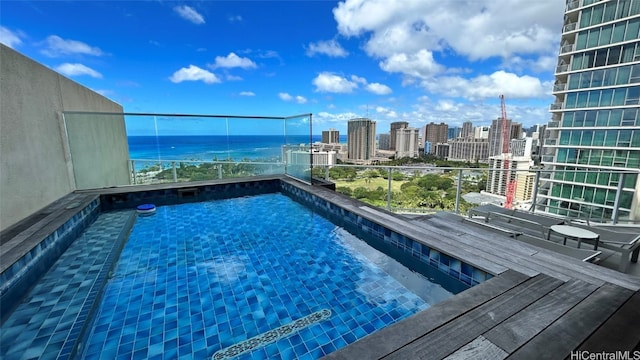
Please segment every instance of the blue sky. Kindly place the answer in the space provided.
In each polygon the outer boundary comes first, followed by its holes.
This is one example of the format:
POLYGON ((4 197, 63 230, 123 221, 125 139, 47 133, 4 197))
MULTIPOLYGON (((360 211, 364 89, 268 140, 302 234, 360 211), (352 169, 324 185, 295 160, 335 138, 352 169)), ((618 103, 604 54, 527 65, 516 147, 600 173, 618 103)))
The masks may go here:
MULTIPOLYGON (((368 117, 377 122, 378 133, 388 131, 390 121, 408 121, 412 127, 421 127, 432 121, 459 127, 465 120, 481 126, 500 116, 499 94, 505 94, 508 117, 527 126, 547 123, 563 16, 564 0, 507 0, 503 1, 465 0, 223 1, 4 1, 0 2, 0 42, 121 104, 126 112, 279 116, 313 113, 314 134, 333 127, 345 134, 347 121, 355 117, 368 117)), ((198 124, 186 125, 184 121, 169 131, 178 134, 198 131, 198 124)))

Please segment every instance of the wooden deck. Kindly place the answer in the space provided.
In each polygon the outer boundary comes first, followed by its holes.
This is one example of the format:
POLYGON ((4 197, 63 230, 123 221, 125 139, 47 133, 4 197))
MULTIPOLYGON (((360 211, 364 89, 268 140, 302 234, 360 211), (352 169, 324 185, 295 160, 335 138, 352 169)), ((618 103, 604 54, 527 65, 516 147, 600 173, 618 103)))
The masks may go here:
POLYGON ((492 264, 489 270, 497 276, 426 310, 358 341, 325 357, 324 359, 565 359, 581 350, 593 353, 624 351, 640 351, 640 277, 626 274, 515 240, 504 233, 475 225, 464 220, 462 216, 446 213, 413 218, 389 213, 383 210, 356 203, 319 189, 317 195, 329 198, 361 215, 479 267, 488 262, 492 264))

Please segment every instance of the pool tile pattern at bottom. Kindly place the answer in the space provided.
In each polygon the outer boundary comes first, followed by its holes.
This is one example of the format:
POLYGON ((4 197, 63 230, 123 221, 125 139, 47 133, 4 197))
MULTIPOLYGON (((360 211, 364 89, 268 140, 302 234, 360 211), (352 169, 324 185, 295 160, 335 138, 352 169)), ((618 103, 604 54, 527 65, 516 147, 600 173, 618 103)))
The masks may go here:
POLYGON ((132 212, 127 211, 101 214, 91 226, 76 239, 52 266, 0 328, 0 358, 7 360, 14 359, 64 359, 69 357, 88 312, 88 299, 92 299, 96 290, 96 281, 108 271, 109 256, 122 229, 132 216, 132 212))
POLYGON ((328 221, 279 193, 212 202, 159 207, 154 216, 138 218, 112 277, 107 286, 83 358, 98 359, 131 358, 135 359, 164 358, 205 359, 217 352, 323 309, 330 309, 332 316, 238 357, 239 359, 318 358, 429 306, 421 298, 410 292, 394 279, 350 249, 340 238, 345 235, 328 221))

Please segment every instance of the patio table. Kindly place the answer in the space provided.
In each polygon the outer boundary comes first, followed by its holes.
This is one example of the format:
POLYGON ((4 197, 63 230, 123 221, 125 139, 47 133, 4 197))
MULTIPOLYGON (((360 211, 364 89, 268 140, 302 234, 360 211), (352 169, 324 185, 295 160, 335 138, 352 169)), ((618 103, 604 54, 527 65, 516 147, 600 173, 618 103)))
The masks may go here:
POLYGON ((547 239, 550 240, 551 232, 553 232, 560 235, 564 237, 563 245, 566 245, 567 238, 571 238, 577 240, 577 246, 579 249, 583 240, 595 240, 594 250, 597 250, 599 243, 599 239, 600 235, 596 233, 589 230, 573 226, 565 225, 552 225, 547 235, 547 239))

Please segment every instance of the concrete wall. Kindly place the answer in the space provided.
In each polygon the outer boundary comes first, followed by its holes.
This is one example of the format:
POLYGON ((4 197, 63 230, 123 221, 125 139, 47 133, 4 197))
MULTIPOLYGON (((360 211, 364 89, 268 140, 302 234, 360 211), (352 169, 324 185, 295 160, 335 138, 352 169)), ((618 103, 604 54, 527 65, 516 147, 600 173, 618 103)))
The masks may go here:
MULTIPOLYGON (((71 154, 63 122, 62 111, 93 111, 123 113, 122 106, 88 89, 11 49, 0 43, 0 231, 5 229, 41 209, 50 203, 77 189, 75 174, 79 174, 77 181, 83 188, 128 184, 129 180, 127 160, 129 154, 123 117, 115 118, 103 123, 97 129, 90 126, 79 126, 71 131, 79 152, 76 156, 71 154), (73 161, 75 157, 78 161, 77 166, 73 161), (95 159, 89 163, 88 159, 95 159)), ((96 124, 88 122, 80 125, 96 124)))

